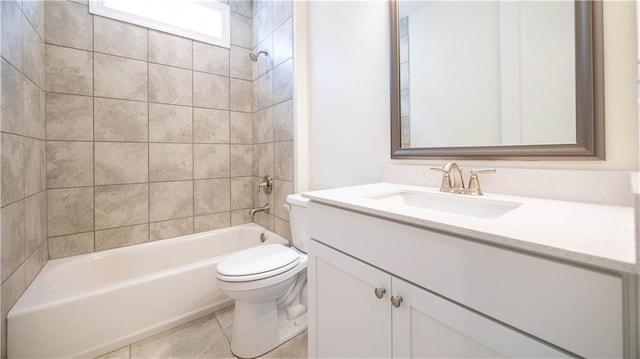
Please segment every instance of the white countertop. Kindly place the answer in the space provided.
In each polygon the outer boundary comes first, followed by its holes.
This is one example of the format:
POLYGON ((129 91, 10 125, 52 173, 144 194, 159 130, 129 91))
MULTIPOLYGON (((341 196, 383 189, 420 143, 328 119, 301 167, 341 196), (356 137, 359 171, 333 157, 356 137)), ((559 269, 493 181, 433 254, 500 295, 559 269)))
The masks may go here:
MULTIPOLYGON (((479 240, 601 268, 632 273, 638 273, 636 261, 636 245, 634 229, 634 209, 629 207, 532 198, 507 195, 486 194, 481 198, 521 203, 519 207, 494 219, 481 218, 402 205, 389 205, 367 197, 372 195, 403 190, 422 192, 439 193, 437 188, 387 183, 378 183, 366 185, 340 188, 303 193, 303 197, 308 197, 313 201, 426 228, 474 238, 479 240)), ((441 194, 455 196, 467 196, 456 194, 441 194)))

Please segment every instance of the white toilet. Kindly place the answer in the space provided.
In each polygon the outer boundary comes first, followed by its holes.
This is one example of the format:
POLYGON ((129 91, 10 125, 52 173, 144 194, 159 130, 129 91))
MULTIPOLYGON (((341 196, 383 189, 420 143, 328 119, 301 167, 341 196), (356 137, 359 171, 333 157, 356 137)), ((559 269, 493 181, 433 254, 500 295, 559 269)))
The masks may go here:
POLYGON ((287 196, 291 225, 292 241, 295 248, 290 248, 280 244, 266 244, 239 251, 217 264, 217 280, 219 288, 227 295, 236 301, 231 342, 231 349, 234 354, 242 358, 253 358, 265 353, 297 335, 307 328, 307 221, 307 205, 309 200, 297 194, 287 196))

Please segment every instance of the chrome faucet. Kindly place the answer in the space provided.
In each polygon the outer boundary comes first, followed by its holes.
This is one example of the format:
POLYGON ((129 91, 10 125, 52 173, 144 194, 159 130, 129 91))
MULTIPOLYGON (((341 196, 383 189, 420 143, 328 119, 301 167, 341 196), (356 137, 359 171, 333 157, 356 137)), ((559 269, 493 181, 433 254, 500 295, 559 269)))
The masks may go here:
POLYGON ((448 162, 441 168, 431 167, 432 170, 442 171, 443 175, 440 191, 452 193, 478 195, 483 195, 477 175, 479 173, 495 173, 496 169, 472 169, 468 188, 465 188, 462 170, 455 162, 448 162), (451 177, 453 170, 453 184, 451 177))
POLYGON ((255 208, 250 211, 250 214, 252 218, 254 217, 257 212, 263 212, 270 213, 270 207, 268 203, 263 206, 264 207, 259 208, 255 208))

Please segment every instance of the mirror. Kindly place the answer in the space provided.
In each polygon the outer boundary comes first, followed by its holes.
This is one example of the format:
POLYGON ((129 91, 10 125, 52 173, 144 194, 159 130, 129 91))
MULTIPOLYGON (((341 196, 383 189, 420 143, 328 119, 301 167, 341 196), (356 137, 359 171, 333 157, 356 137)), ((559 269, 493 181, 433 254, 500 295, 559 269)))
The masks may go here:
POLYGON ((391 1, 392 77, 391 158, 557 159, 604 159, 604 114, 602 40, 602 3, 586 1, 466 1, 400 1, 391 1))

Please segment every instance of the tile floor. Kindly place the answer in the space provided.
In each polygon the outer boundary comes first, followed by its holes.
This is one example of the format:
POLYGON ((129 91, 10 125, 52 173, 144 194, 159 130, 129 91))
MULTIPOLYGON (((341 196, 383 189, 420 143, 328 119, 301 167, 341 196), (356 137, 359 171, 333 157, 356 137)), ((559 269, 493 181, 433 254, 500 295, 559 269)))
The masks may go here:
MULTIPOLYGON (((198 358, 235 358, 230 349, 230 344, 233 314, 233 307, 198 319, 148 338, 103 356, 97 359, 156 359, 179 358, 191 359, 198 358)), ((294 338, 259 358, 307 358, 307 332, 305 331, 294 338)))

